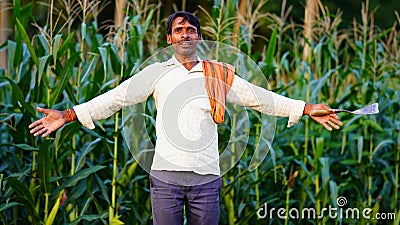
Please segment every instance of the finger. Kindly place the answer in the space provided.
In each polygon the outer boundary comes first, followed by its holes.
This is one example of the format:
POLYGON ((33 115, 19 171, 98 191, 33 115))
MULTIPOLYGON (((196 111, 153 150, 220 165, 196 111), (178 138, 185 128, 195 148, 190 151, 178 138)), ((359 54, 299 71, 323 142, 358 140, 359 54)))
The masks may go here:
POLYGON ((341 126, 344 124, 339 120, 340 119, 336 117, 338 116, 334 117, 331 117, 329 120, 340 126, 341 126))
POLYGON ((325 104, 321 104, 321 108, 330 112, 334 112, 333 111, 329 106, 325 104))
POLYGON ((37 107, 38 111, 39 112, 47 114, 49 113, 49 109, 48 109, 37 107))
POLYGON ((42 123, 42 119, 40 119, 35 121, 29 125, 29 128, 32 128, 42 123))
POLYGON ((47 130, 48 129, 44 128, 39 130, 35 133, 34 134, 35 137, 40 135, 47 131, 47 130))
POLYGON ((35 129, 37 130, 46 129, 44 125, 42 124, 40 125, 38 125, 35 129))
POLYGON ((339 118, 337 114, 333 113, 329 115, 331 116, 330 117, 335 119, 338 120, 339 118))
POLYGON ((47 132, 46 133, 42 135, 42 137, 46 137, 50 135, 52 131, 51 130, 47 130, 47 132))
POLYGON ((45 127, 41 124, 37 126, 30 130, 31 135, 33 133, 35 133, 39 130, 44 128, 45 127))
POLYGON ((327 121, 327 123, 328 123, 330 127, 332 127, 336 129, 339 129, 340 127, 334 123, 330 121, 327 121))
POLYGON ((334 120, 331 122, 333 122, 338 125, 341 126, 343 126, 343 123, 339 120, 334 120))
POLYGON ((321 123, 327 130, 332 131, 332 128, 326 123, 321 123))

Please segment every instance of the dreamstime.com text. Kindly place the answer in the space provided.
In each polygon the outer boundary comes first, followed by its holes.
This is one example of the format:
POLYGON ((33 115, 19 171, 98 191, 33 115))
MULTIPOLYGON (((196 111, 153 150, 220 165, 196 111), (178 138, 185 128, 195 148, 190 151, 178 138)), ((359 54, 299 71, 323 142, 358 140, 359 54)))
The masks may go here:
POLYGON ((257 215, 259 219, 264 219, 268 218, 271 219, 275 217, 282 219, 321 219, 327 216, 333 219, 360 219, 361 217, 365 219, 388 220, 396 220, 396 213, 383 213, 378 212, 374 214, 372 208, 366 208, 362 209, 354 208, 341 208, 347 204, 347 199, 341 196, 337 198, 337 204, 339 208, 333 207, 329 205, 328 209, 323 207, 318 215, 316 209, 312 208, 304 208, 300 210, 296 208, 290 208, 288 211, 284 208, 273 208, 275 207, 268 208, 267 202, 257 211, 257 215))

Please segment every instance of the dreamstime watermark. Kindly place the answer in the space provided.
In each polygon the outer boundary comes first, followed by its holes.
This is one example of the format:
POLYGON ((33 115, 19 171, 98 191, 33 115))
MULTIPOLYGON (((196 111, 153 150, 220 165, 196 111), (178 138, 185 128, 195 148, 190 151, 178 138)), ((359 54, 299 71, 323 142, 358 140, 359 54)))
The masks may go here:
POLYGON ((271 219, 276 217, 280 219, 321 219, 327 216, 332 219, 360 219, 360 218, 376 220, 396 220, 396 213, 386 213, 384 212, 380 213, 378 212, 374 213, 372 208, 366 208, 362 209, 354 208, 344 208, 345 205, 347 205, 347 200, 344 196, 339 196, 336 200, 338 208, 330 206, 329 204, 328 208, 322 208, 319 213, 315 208, 304 208, 300 210, 296 208, 291 208, 288 210, 285 208, 273 208, 275 207, 268 208, 267 202, 257 211, 257 215, 259 219, 264 219, 268 218, 271 219))

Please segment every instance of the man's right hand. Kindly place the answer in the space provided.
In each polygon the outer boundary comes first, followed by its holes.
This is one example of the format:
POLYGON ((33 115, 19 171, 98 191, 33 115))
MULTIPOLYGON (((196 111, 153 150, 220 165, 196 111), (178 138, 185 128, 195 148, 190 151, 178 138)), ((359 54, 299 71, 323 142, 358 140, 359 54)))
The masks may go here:
POLYGON ((67 111, 61 111, 50 109, 46 109, 38 107, 38 111, 42 113, 47 114, 44 117, 36 121, 29 125, 30 133, 35 135, 36 136, 42 135, 42 137, 46 137, 50 135, 53 131, 55 131, 61 127, 66 123, 70 121, 66 112, 67 111))

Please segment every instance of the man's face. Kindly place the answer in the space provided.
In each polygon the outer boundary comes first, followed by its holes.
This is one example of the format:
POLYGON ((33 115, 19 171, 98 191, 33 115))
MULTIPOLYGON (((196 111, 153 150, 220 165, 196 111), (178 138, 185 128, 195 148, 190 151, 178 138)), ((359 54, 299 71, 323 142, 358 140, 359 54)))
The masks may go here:
POLYGON ((167 34, 167 43, 172 44, 176 54, 184 56, 188 56, 193 55, 197 52, 196 51, 197 40, 201 40, 202 36, 198 32, 196 26, 191 25, 188 21, 184 21, 184 17, 178 17, 172 21, 171 34, 167 34))

